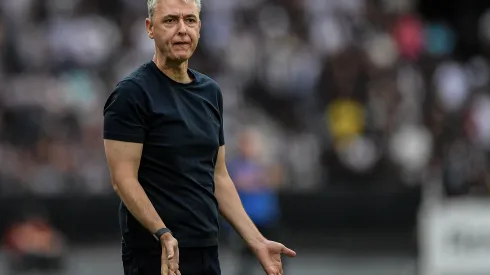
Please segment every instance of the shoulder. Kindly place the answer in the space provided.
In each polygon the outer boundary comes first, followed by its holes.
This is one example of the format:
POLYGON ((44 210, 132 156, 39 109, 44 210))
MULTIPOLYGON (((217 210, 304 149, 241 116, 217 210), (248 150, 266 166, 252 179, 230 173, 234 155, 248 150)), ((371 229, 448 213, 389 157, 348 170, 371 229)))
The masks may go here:
POLYGON ((147 97, 148 93, 156 78, 151 66, 151 62, 147 62, 138 67, 138 68, 129 74, 116 84, 113 94, 127 94, 133 97, 147 97))
POLYGON ((137 87, 142 90, 146 90, 148 85, 151 85, 152 81, 156 79, 155 75, 153 71, 149 62, 146 63, 138 67, 136 70, 129 74, 117 84, 120 85, 126 85, 130 86, 137 87))
POLYGON ((108 102, 113 102, 117 100, 120 101, 125 101, 136 102, 145 101, 146 96, 143 88, 134 80, 129 78, 125 78, 116 84, 111 94, 109 95, 108 102))
POLYGON ((208 76, 202 73, 192 69, 189 70, 195 75, 196 80, 203 88, 204 89, 212 91, 217 93, 221 95, 221 89, 219 85, 215 80, 208 76))
POLYGON ((132 108, 129 106, 138 106, 138 108, 144 108, 148 105, 149 99, 147 89, 145 85, 145 79, 149 73, 145 71, 148 69, 146 68, 145 64, 144 64, 117 83, 111 93, 108 97, 104 107, 104 113, 109 109, 119 106, 126 106, 126 108, 132 108))

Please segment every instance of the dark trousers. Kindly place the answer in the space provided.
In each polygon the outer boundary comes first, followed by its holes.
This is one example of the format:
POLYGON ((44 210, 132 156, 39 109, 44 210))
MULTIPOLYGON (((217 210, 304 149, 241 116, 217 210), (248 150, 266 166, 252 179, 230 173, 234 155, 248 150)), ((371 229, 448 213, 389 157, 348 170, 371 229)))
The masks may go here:
MULTIPOLYGON (((179 269, 182 275, 221 275, 221 273, 217 246, 211 247, 187 248, 179 248, 179 269)), ((139 250, 129 249, 123 242, 122 249, 122 256, 124 271, 124 275, 161 275, 161 250, 139 250)))

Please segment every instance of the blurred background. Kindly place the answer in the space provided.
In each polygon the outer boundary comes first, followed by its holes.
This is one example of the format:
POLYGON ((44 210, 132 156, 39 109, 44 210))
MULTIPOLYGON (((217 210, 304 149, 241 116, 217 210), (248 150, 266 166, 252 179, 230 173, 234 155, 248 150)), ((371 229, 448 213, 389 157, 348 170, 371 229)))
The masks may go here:
MULTIPOLYGON (((397 275, 481 275, 490 273, 490 171, 489 167, 490 131, 490 1, 396 0, 204 0, 202 14, 203 25, 200 45, 190 63, 191 67, 211 76, 221 85, 224 96, 225 122, 229 169, 249 214, 265 234, 296 249, 299 257, 286 263, 286 275, 356 274, 397 275)), ((117 217, 118 200, 111 187, 102 144, 102 106, 118 80, 152 58, 154 49, 145 32, 146 0, 0 0, 0 241, 0 274, 107 274, 122 274, 117 217)), ((223 274, 253 274, 250 256, 225 223, 222 228, 222 252, 223 274)))

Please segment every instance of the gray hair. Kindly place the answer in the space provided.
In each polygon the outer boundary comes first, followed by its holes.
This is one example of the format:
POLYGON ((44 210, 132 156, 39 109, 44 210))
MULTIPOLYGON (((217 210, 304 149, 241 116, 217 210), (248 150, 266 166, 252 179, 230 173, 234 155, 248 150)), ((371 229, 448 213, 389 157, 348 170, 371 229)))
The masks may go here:
MULTIPOLYGON (((150 19, 152 19, 154 14, 154 10, 159 1, 160 0, 147 0, 148 15, 150 19)), ((201 11, 201 0, 193 0, 198 8, 199 12, 201 11)), ((186 2, 189 0, 183 0, 182 1, 186 2)))

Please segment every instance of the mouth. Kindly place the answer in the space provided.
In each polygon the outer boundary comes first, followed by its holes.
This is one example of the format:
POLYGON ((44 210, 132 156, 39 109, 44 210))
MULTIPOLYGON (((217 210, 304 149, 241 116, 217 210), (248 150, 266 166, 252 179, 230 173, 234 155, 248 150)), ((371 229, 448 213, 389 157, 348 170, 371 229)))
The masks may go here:
POLYGON ((179 46, 186 46, 190 44, 191 43, 185 42, 177 42, 173 43, 174 45, 179 46))

